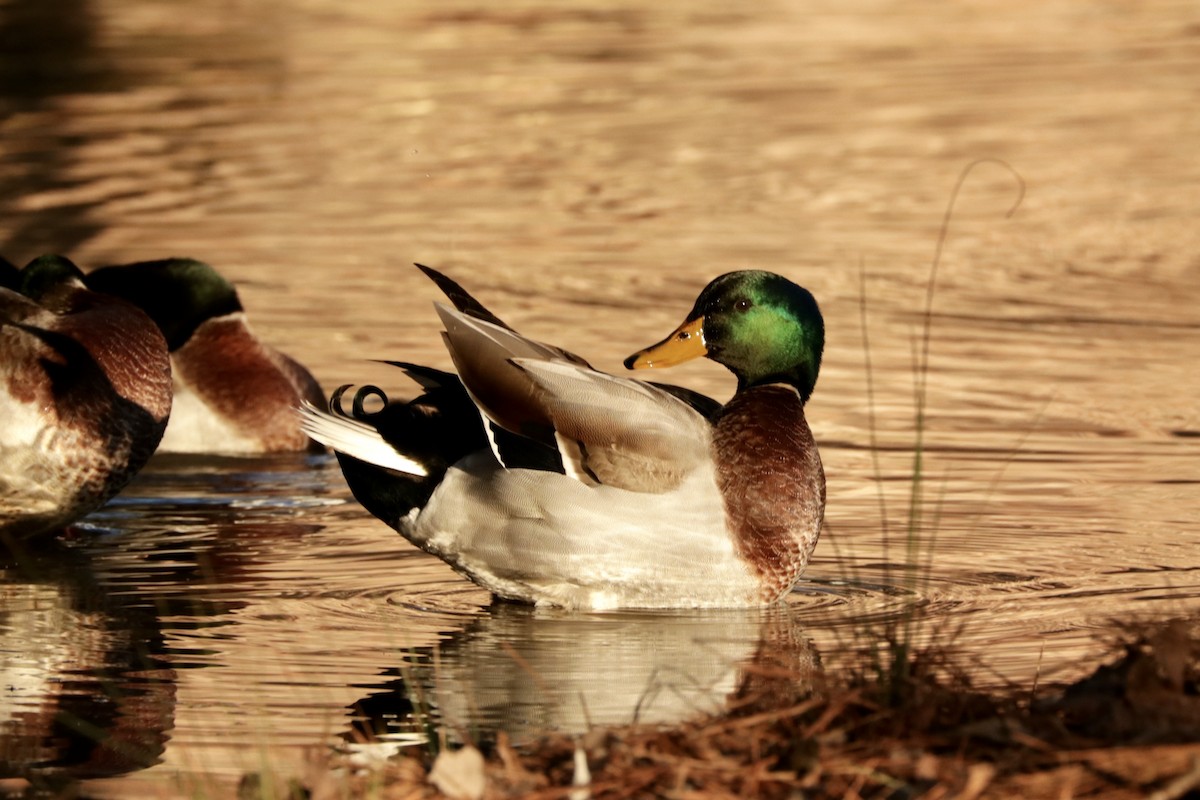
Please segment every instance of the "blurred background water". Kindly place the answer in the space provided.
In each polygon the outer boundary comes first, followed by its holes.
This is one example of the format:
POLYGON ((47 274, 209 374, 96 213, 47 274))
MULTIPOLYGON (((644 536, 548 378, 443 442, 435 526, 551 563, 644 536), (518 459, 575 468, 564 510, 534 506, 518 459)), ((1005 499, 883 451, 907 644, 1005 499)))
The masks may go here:
MULTIPOLYGON (((205 259, 235 281, 259 335, 309 366, 326 387, 372 381, 398 397, 411 390, 394 370, 368 360, 394 357, 448 368, 431 305, 438 293, 410 264, 417 260, 448 272, 515 327, 619 372, 622 357, 670 331, 712 276, 745 266, 779 271, 813 290, 827 318, 827 353, 809 413, 829 475, 828 527, 805 582, 783 608, 761 613, 569 615, 487 606, 487 596, 405 542, 353 503, 331 458, 161 459, 70 539, 0 566, 0 769, 54 787, 83 779, 91 796, 223 795, 246 770, 303 774, 313 749, 383 740, 420 745, 430 720, 470 738, 718 710, 747 684, 764 658, 783 656, 801 677, 817 661, 836 670, 912 601, 925 612, 924 637, 955 644, 981 684, 1069 679, 1088 671, 1114 619, 1141 621, 1197 613, 1200 305, 1200 12, 1190 2, 768 2, 731 10, 727 3, 337 3, 326 1, 6 0, 0 4, 0 252, 15 262, 58 251, 87 267, 174 255, 205 259), (931 257, 957 175, 974 159, 1004 159, 1026 182, 1022 203, 1012 173, 989 161, 974 168, 959 196, 934 289, 922 489, 926 502, 920 581, 911 582, 903 543, 913 469, 914 381, 931 257)), ((733 381, 712 363, 680 366, 669 378, 724 399, 733 381)))

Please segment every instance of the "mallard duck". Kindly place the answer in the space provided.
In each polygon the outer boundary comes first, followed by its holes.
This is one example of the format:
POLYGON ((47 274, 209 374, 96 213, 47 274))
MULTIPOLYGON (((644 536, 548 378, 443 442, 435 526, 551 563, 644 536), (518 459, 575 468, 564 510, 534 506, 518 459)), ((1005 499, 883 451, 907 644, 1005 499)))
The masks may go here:
POLYGON ((9 277, 18 288, 0 288, 0 541, 7 543, 61 528, 103 504, 125 485, 147 461, 164 433, 171 406, 170 364, 165 341, 155 324, 139 309, 119 299, 88 291, 78 268, 62 256, 42 256, 9 277))
POLYGON ((124 298, 143 309, 160 326, 170 348, 174 379, 174 412, 158 452, 245 454, 304 450, 316 446, 300 429, 292 409, 302 400, 323 403, 323 393, 313 376, 296 361, 261 341, 252 330, 234 286, 208 264, 185 257, 99 268, 85 276, 89 288, 124 298))
POLYGON ((522 337, 447 277, 422 266, 457 307, 436 306, 457 375, 395 361, 426 392, 408 403, 390 403, 375 386, 358 389, 349 413, 341 405, 347 386, 334 393, 328 413, 309 407, 301 411, 308 434, 334 448, 356 500, 408 539, 502 599, 581 609, 632 607, 750 607, 774 603, 790 590, 806 566, 822 524, 826 489, 822 465, 803 410, 817 379, 824 339, 823 319, 811 293, 777 274, 743 270, 718 277, 702 291, 683 324, 662 342, 631 355, 624 365, 633 369, 664 367, 703 355, 729 368, 739 380, 735 395, 723 406, 687 390, 604 374, 569 352, 522 337), (377 413, 366 410, 373 397, 386 403, 377 413))

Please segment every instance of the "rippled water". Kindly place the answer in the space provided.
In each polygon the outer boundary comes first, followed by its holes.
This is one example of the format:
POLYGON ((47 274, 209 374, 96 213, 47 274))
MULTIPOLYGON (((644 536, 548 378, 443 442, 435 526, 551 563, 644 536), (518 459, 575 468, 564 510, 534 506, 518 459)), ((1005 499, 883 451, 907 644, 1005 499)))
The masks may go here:
MULTIPOLYGON (((86 266, 170 255, 203 257, 235 280, 260 334, 310 366, 326 386, 373 381, 402 396, 409 388, 375 357, 448 365, 429 304, 438 297, 409 262, 444 268, 518 329, 576 350, 604 369, 673 328, 708 278, 748 265, 779 270, 812 289, 825 312, 829 347, 809 413, 829 475, 828 527, 806 581, 783 607, 765 612, 572 615, 501 606, 360 510, 331 459, 160 460, 70 538, 0 564, 0 776, 33 775, 49 785, 83 778, 93 796, 223 796, 247 770, 302 775, 310 753, 338 743, 371 754, 424 740, 431 720, 463 739, 681 716, 722 707, 780 663, 801 676, 817 660, 836 670, 911 604, 922 610, 921 637, 954 642, 981 683, 1063 680, 1086 671, 1112 621, 1196 614, 1200 470, 1200 299, 1199 20, 1191 3, 1081 5, 1073 3, 775 2, 730 12, 724 3, 339 4, 323 0, 203 3, 185 17, 167 0, 5 0, 0 18, 0 243, 11 261, 60 250, 86 266), (921 569, 911 572, 904 542, 913 467, 915 370, 930 261, 956 175, 974 158, 1004 158, 1025 180, 1023 203, 1009 171, 981 163, 961 193, 935 285, 924 447, 921 569)), ((673 379, 721 397, 733 387, 717 366, 679 367, 673 379)))

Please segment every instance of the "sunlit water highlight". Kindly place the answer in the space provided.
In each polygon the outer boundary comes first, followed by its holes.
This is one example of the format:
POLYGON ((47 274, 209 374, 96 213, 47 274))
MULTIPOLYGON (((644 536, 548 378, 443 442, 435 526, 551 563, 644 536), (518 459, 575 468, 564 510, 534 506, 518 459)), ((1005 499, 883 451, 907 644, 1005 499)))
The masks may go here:
MULTIPOLYGON (((1195 89, 1200 47, 1192 5, 1167 0, 1100 9, 1069 3, 1010 4, 766 3, 731 12, 725 3, 483 4, 218 3, 185 17, 161 0, 9 0, 1 5, 0 242, 12 261, 61 250, 87 267, 178 254, 206 259, 235 280, 258 332, 311 367, 326 387, 373 381, 398 398, 411 390, 393 370, 366 359, 399 358, 448 367, 430 303, 439 298, 410 261, 442 267, 519 330, 577 351, 605 370, 675 327, 705 281, 728 269, 762 266, 812 288, 826 316, 829 345, 809 414, 829 476, 828 526, 805 581, 782 607, 762 612, 562 614, 501 605, 361 511, 330 458, 162 459, 68 538, 0 564, 0 777, 27 775, 51 786, 84 778, 92 796, 226 796, 244 772, 303 775, 312 749, 420 747, 437 727, 462 740, 637 720, 666 721, 722 708, 773 665, 794 670, 798 692, 813 664, 845 670, 911 607, 919 613, 918 641, 952 645, 977 683, 996 686, 1069 679, 1089 670, 1114 619, 1144 621, 1197 613, 1200 463, 1200 260, 1200 169, 1195 89), (980 167, 963 189, 935 288, 917 567, 904 544, 913 469, 913 381, 930 257, 955 175, 978 157, 1002 157, 1024 176, 1028 193, 1012 220, 1015 186, 1007 171, 980 167), (860 313, 865 302, 874 383, 870 402, 860 313)), ((719 368, 697 363, 663 376, 722 398, 733 388, 719 368)))

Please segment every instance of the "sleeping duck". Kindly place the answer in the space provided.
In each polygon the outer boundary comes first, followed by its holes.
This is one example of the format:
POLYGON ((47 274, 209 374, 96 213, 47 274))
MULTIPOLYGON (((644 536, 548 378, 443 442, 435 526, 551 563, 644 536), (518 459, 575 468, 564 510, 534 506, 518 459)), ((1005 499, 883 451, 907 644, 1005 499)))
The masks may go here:
POLYGON ((122 488, 149 459, 163 434, 171 407, 171 376, 166 344, 156 325, 141 311, 123 300, 88 291, 79 268, 61 256, 42 256, 20 270, 5 271, 5 287, 0 287, 0 543, 8 545, 30 536, 59 529, 102 505, 122 488))
POLYGON ((313 376, 297 362, 258 339, 250 327, 234 286, 209 265, 193 259, 176 258, 96 269, 85 277, 89 288, 122 297, 143 309, 160 326, 169 346, 174 377, 174 409, 159 452, 248 454, 305 450, 315 446, 300 429, 292 409, 302 400, 323 402, 322 391, 313 376))
POLYGON ((629 356, 624 365, 633 369, 664 367, 703 355, 724 365, 738 378, 737 392, 725 406, 685 389, 605 374, 572 353, 520 336, 449 278, 421 266, 457 307, 436 306, 457 375, 403 362, 393 362, 425 390, 414 401, 390 403, 375 386, 359 389, 348 412, 342 402, 348 386, 334 392, 328 413, 307 405, 301 412, 306 432, 335 450, 351 490, 369 512, 501 599, 581 609, 758 606, 774 603, 792 588, 807 564, 822 525, 825 496, 824 470, 803 410, 817 379, 824 341, 823 319, 811 293, 779 275, 759 270, 727 273, 705 286, 682 325, 661 342, 629 356))

